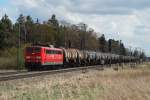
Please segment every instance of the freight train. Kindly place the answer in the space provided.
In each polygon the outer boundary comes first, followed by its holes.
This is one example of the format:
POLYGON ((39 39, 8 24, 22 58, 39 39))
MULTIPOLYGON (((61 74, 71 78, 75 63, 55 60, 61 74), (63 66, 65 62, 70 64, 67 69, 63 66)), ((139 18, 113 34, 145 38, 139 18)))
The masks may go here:
POLYGON ((140 59, 132 56, 126 56, 114 54, 109 53, 105 53, 94 51, 82 50, 71 48, 66 49, 64 48, 55 48, 51 46, 38 46, 33 45, 35 46, 26 47, 25 52, 25 65, 27 69, 31 71, 32 70, 37 70, 47 68, 51 69, 52 68, 57 68, 62 67, 60 68, 73 67, 83 66, 98 65, 110 64, 123 63, 136 62, 140 59))

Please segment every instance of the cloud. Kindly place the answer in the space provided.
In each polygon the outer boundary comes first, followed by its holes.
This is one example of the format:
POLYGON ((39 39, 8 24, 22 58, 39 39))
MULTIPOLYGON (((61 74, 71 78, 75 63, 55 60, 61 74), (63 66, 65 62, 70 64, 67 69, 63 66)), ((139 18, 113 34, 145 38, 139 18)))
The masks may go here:
POLYGON ((148 0, 115 0, 85 0, 87 1, 79 0, 46 0, 25 0, 21 1, 19 0, 15 0, 15 3, 14 0, 10 0, 12 4, 17 6, 19 10, 23 11, 22 10, 22 9, 26 10, 38 8, 47 8, 47 10, 53 8, 58 9, 62 7, 68 11, 69 12, 71 12, 81 14, 98 14, 103 15, 120 14, 120 15, 124 14, 128 14, 132 13, 136 10, 142 10, 150 7, 150 1, 148 0))
MULTIPOLYGON (((150 25, 148 21, 150 20, 150 0, 85 0, 34 0, 10 0, 9 8, 7 5, 6 10, 5 10, 12 19, 16 19, 16 15, 17 16, 21 13, 32 16, 35 18, 40 18, 40 20, 46 20, 51 17, 52 14, 56 14, 58 19, 61 20, 65 20, 71 23, 75 23, 76 24, 80 22, 83 22, 87 24, 98 32, 100 33, 104 33, 105 34, 107 38, 113 38, 118 39, 123 41, 127 46, 140 47, 144 48, 147 52, 147 53, 150 57, 149 49, 150 51, 149 43, 150 45, 150 25)), ((1 17, 1 12, 0 15, 1 17)))
POLYGON ((139 1, 135 0, 88 0, 80 2, 82 1, 80 0, 75 0, 74 6, 72 7, 74 11, 76 11, 82 13, 87 13, 87 14, 91 13, 94 14, 92 13, 101 14, 126 14, 131 13, 135 10, 142 10, 148 8, 149 8, 150 4, 150 1, 148 0, 137 0, 139 1), (76 6, 77 5, 79 6, 76 6))

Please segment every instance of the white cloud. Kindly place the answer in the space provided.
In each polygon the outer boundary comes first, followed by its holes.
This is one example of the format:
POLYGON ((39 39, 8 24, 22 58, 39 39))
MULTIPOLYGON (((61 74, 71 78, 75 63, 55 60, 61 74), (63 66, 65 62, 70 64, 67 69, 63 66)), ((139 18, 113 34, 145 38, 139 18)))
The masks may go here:
POLYGON ((46 20, 51 17, 51 16, 54 12, 60 20, 66 20, 72 23, 76 23, 83 22, 87 24, 91 27, 95 29, 97 32, 105 34, 107 38, 111 38, 120 39, 127 45, 131 45, 134 47, 138 46, 144 48, 147 52, 148 56, 150 53, 147 51, 150 50, 149 44, 150 42, 150 25, 148 21, 150 20, 150 0, 97 0, 85 0, 87 1, 79 0, 10 0, 11 5, 15 9, 11 9, 11 7, 7 7, 6 12, 13 18, 19 15, 19 13, 24 13, 22 14, 28 15, 29 14, 35 18, 39 18, 42 20, 46 20))
POLYGON ((44 3, 44 0, 10 0, 12 4, 16 6, 19 6, 22 7, 20 6, 25 7, 28 9, 35 8, 33 7, 38 7, 40 4, 44 3))

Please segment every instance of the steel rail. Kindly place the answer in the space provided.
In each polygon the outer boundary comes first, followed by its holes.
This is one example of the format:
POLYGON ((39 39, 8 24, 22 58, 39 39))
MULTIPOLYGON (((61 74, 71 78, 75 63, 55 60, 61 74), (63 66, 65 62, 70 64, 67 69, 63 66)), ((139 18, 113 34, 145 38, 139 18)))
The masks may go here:
POLYGON ((112 67, 113 69, 113 66, 118 66, 118 64, 113 64, 110 66, 109 67, 109 63, 108 65, 100 65, 86 66, 82 67, 70 68, 55 70, 41 71, 27 72, 20 72, 16 73, 18 72, 14 73, 11 73, 3 75, 0 76, 0 83, 2 81, 6 81, 20 79, 29 78, 38 76, 47 75, 56 74, 69 72, 78 71, 83 71, 84 72, 89 69, 103 70, 105 68, 111 67, 110 68, 112 67))
POLYGON ((25 71, 7 71, 9 72, 5 71, 7 72, 3 71, 5 72, 0 72, 0 76, 9 75, 17 74, 22 73, 26 73, 28 71, 23 70, 25 71))
POLYGON ((54 74, 63 73, 76 71, 80 71, 90 69, 100 69, 103 67, 100 65, 96 66, 91 66, 81 67, 71 68, 56 70, 42 71, 27 72, 23 73, 19 73, 6 75, 0 76, 0 81, 6 81, 20 79, 33 77, 45 75, 49 75, 54 74))

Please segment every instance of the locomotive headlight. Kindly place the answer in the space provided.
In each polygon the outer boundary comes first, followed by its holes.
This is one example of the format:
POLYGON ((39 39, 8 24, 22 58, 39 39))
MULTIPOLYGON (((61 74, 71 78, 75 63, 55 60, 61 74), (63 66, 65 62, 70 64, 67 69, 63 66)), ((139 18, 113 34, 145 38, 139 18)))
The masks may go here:
POLYGON ((26 59, 30 59, 31 57, 30 56, 26 56, 26 59))
POLYGON ((41 57, 39 56, 37 56, 36 59, 41 59, 41 57))

